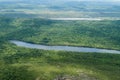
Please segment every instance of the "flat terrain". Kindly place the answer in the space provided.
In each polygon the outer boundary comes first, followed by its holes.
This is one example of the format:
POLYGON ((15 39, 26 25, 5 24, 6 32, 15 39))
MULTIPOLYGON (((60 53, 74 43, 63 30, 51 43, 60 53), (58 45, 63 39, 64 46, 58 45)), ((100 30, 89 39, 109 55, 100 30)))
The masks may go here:
POLYGON ((9 40, 19 40, 34 43, 38 44, 53 45, 63 45, 70 46, 68 45, 75 46, 82 46, 98 48, 103 48, 119 50, 120 48, 120 43, 119 45, 120 37, 120 24, 119 26, 120 21, 118 20, 113 20, 91 21, 59 21, 43 19, 39 19, 19 18, 1 18, 1 27, 0 32, 2 36, 1 37, 2 39, 9 40))
POLYGON ((9 17, 15 17, 15 18, 17 17, 22 18, 20 17, 26 18, 24 17, 29 18, 56 18, 60 17, 59 18, 63 17, 70 18, 68 17, 77 18, 92 18, 90 17, 94 18, 98 17, 105 18, 103 17, 107 18, 111 17, 112 18, 119 18, 120 16, 120 2, 111 2, 101 1, 99 0, 99 2, 95 1, 85 1, 81 0, 83 1, 61 0, 56 0, 52 1, 48 0, 42 1, 44 0, 15 0, 11 1, 7 0, 2 1, 0 0, 0 16, 9 17))
POLYGON ((9 43, 9 40, 19 40, 28 42, 32 43, 48 45, 62 45, 81 46, 92 47, 103 48, 120 50, 120 43, 119 45, 120 37, 120 27, 119 25, 120 21, 118 20, 106 21, 108 20, 98 21, 60 21, 41 19, 19 18, 2 18, 1 16, 0 21, 0 72, 0 80, 51 80, 64 78, 74 80, 86 79, 89 80, 120 80, 120 55, 116 54, 106 54, 90 53, 76 52, 54 51, 41 50, 24 48, 23 47, 19 47, 13 44, 9 43))
MULTIPOLYGON (((115 50, 120 51, 120 2, 115 0, 103 0, 105 1, 98 0, 94 1, 88 0, 84 0, 80 1, 76 0, 0 0, 0 80, 120 80, 120 55, 113 52, 113 54, 104 53, 100 54, 99 52, 82 52, 60 51, 50 50, 34 49, 26 48, 22 46, 17 46, 9 41, 12 40, 16 40, 26 42, 31 44, 51 46, 65 46, 82 47, 97 48, 111 50, 115 50)), ((34 47, 36 46, 31 46, 34 47)))

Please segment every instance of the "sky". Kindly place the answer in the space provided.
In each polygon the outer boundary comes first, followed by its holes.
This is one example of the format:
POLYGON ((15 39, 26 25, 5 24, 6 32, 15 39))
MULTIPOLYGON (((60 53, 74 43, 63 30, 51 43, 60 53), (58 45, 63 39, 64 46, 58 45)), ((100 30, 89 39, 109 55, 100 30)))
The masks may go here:
MULTIPOLYGON (((64 1, 102 1, 102 2, 120 2, 120 0, 64 0, 64 1)), ((21 0, 0 0, 0 1, 5 1, 6 2, 6 1, 21 1, 21 0)), ((53 1, 53 0, 49 0, 49 1, 53 1)), ((58 0, 58 1, 62 1, 62 0, 58 0)), ((25 0, 22 0, 22 1, 25 1, 25 0)), ((36 0, 36 1, 39 1, 39 0, 36 0)), ((42 0, 40 0, 41 2, 42 0)), ((43 0, 44 2, 45 0, 43 0)), ((35 0, 34 1, 35 1, 35 0)), ((48 1, 48 0, 47 0, 48 1)))
POLYGON ((110 1, 114 2, 117 1, 118 2, 119 1, 120 3, 120 0, 70 0, 73 1, 104 1, 102 2, 106 1, 110 1))
POLYGON ((104 1, 102 2, 107 1, 120 1, 120 0, 70 0, 73 1, 104 1))

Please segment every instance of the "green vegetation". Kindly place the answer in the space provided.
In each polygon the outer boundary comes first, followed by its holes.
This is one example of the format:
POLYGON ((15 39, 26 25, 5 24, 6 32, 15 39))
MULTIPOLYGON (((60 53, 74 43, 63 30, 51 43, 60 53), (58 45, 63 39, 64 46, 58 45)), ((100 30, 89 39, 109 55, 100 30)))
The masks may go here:
POLYGON ((29 42, 33 43, 49 45, 64 45, 83 46, 96 47, 103 48, 107 48, 120 50, 120 42, 119 44, 120 38, 120 31, 119 33, 120 27, 120 22, 119 20, 113 21, 54 21, 42 19, 37 19, 15 18, 0 18, 0 80, 53 80, 56 78, 67 76, 69 77, 73 76, 74 78, 73 80, 77 79, 78 80, 86 80, 84 79, 91 80, 120 80, 120 55, 116 54, 108 54, 86 53, 69 52, 59 51, 49 51, 33 49, 29 49, 15 46, 7 41, 12 40, 20 40, 29 42))
POLYGON ((119 20, 113 21, 104 21, 106 20, 100 21, 54 21, 42 19, 24 19, 20 18, 16 19, 9 18, 3 19, 1 17, 0 23, 1 21, 0 31, 1 37, 2 39, 11 40, 9 39, 16 40, 20 40, 33 43, 51 45, 65 45, 82 46, 94 47, 103 48, 115 49, 119 50, 120 48, 120 42, 119 44, 120 38, 120 22, 119 20))
MULTIPOLYGON (((37 78, 39 78, 41 80, 52 80, 59 76, 59 75, 62 76, 66 75, 79 77, 82 73, 85 75, 87 75, 88 79, 89 80, 89 78, 93 78, 100 80, 118 80, 120 79, 119 75, 120 71, 119 72, 120 66, 120 55, 110 54, 105 54, 87 53, 77 53, 73 52, 55 51, 48 51, 32 49, 28 49, 14 46, 14 45, 5 43, 7 44, 4 44, 4 50, 2 50, 1 63, 4 67, 3 69, 1 65, 0 69, 1 67, 1 71, 0 75, 3 75, 0 78, 6 78, 0 80, 13 80, 14 77, 14 80, 34 80, 37 78)), ((78 80, 80 80, 79 78, 78 80)))

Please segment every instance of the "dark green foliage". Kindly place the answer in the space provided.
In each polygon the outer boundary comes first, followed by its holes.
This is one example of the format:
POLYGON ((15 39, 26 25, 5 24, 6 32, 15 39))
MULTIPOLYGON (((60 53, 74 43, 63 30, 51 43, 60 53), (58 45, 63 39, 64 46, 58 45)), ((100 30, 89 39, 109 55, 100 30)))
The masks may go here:
MULTIPOLYGON (((39 65, 39 67, 47 67, 47 69, 41 72, 42 69, 40 68, 41 69, 36 68, 38 69, 36 70, 40 70, 39 74, 36 75, 38 75, 43 72, 40 76, 45 77, 44 73, 50 70, 48 69, 52 67, 50 66, 55 66, 56 69, 59 66, 61 69, 61 71, 59 72, 56 71, 56 73, 53 77, 56 75, 60 74, 61 72, 65 74, 66 74, 66 72, 62 72, 62 68, 64 68, 66 66, 72 66, 74 68, 81 69, 81 67, 87 69, 92 70, 94 72, 98 72, 95 75, 98 73, 101 74, 97 77, 102 77, 102 75, 106 76, 109 80, 118 80, 120 79, 119 75, 120 71, 120 55, 114 54, 107 54, 91 53, 80 53, 72 52, 56 51, 47 51, 41 50, 31 49, 20 48, 16 48, 17 50, 16 54, 10 55, 4 55, 3 60, 5 63, 5 65, 8 64, 10 65, 11 64, 23 65, 32 64, 27 66, 31 66, 37 67, 39 65), (110 76, 113 75, 114 73, 114 76, 110 76)), ((107 80, 105 79, 99 79, 102 80, 107 80)), ((54 71, 54 67, 52 70, 54 71)), ((10 70, 11 72, 12 70, 12 69, 10 70)), ((17 73, 18 75, 20 74, 18 73, 17 73)), ((20 76, 16 77, 19 78, 19 77, 20 76)), ((53 74, 52 72, 51 75, 53 74)), ((9 72, 9 70, 7 71, 9 72)), ((25 74, 27 74, 26 72, 25 74)), ((9 76, 8 74, 7 76, 9 76)))
POLYGON ((40 58, 43 53, 41 53, 37 50, 34 50, 32 51, 28 53, 29 52, 25 53, 24 51, 24 53, 20 51, 17 51, 19 52, 13 55, 5 56, 4 55, 3 59, 7 65, 8 64, 15 63, 19 61, 19 59, 23 59, 34 58, 38 58, 39 57, 40 58))
POLYGON ((5 68, 0 68, 0 80, 35 80, 35 77, 33 73, 35 72, 29 71, 28 72, 27 67, 17 67, 7 66, 3 67, 5 68))
POLYGON ((0 38, 3 40, 8 40, 12 39, 21 40, 33 43, 51 45, 64 45, 81 46, 96 47, 100 48, 104 48, 115 49, 119 50, 120 46, 119 42, 120 40, 120 24, 119 26, 120 21, 119 20, 111 21, 107 20, 109 21, 104 20, 102 21, 54 21, 42 19, 35 19, 15 18, 17 19, 0 18, 2 22, 0 24, 0 38))
POLYGON ((119 44, 120 38, 120 22, 119 20, 111 21, 54 21, 41 19, 37 19, 15 18, 0 18, 0 71, 0 80, 34 80, 38 78, 41 80, 52 80, 56 78, 57 76, 62 75, 73 75, 77 76, 81 73, 76 73, 80 70, 84 70, 83 71, 90 76, 96 77, 100 80, 120 80, 120 55, 116 54, 110 54, 88 53, 66 52, 62 51, 48 51, 33 49, 21 48, 9 43, 9 40, 13 39, 26 41, 32 43, 51 45, 64 45, 83 46, 96 47, 103 48, 107 48, 120 50, 120 42, 119 44))

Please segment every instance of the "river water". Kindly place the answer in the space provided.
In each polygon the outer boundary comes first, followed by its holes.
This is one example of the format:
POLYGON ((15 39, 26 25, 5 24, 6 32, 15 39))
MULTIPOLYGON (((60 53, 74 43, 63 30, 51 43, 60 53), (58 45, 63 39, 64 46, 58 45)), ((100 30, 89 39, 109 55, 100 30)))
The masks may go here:
POLYGON ((51 20, 70 20, 74 21, 74 20, 87 21, 100 21, 105 19, 97 18, 48 18, 51 20))
POLYGON ((21 41, 13 40, 10 41, 10 42, 18 46, 23 47, 35 49, 40 49, 47 50, 51 50, 62 51, 66 51, 79 52, 90 52, 103 53, 109 53, 116 54, 120 54, 120 51, 114 50, 103 49, 95 48, 84 47, 80 47, 66 46, 50 46, 35 44, 29 43, 21 41))

